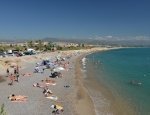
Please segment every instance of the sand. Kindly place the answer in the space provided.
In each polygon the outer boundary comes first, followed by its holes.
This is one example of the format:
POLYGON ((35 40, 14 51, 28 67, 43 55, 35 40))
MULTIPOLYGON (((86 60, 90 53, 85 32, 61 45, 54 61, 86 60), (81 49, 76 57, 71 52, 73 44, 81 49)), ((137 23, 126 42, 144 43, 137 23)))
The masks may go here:
POLYGON ((17 57, 0 58, 1 75, 6 81, 0 83, 0 104, 4 103, 5 105, 5 109, 7 113, 7 115, 27 115, 25 114, 34 115, 48 115, 52 114, 52 109, 49 107, 53 104, 58 104, 63 106, 65 111, 60 114, 63 115, 95 115, 95 111, 93 103, 84 85, 83 79, 83 75, 81 72, 80 65, 80 61, 83 56, 93 52, 98 51, 108 50, 108 48, 92 48, 94 49, 86 50, 72 51, 54 52, 35 55, 31 56, 17 57), (63 77, 64 78, 61 78, 55 79, 57 84, 54 86, 49 86, 49 87, 56 96, 58 96, 58 101, 56 102, 48 99, 43 96, 42 91, 44 90, 32 86, 34 82, 35 83, 40 81, 43 79, 47 78, 50 74, 50 70, 44 70, 46 71, 42 74, 35 74, 35 73, 30 77, 28 77, 20 76, 19 81, 19 83, 15 82, 13 86, 8 86, 9 79, 6 77, 4 77, 5 73, 7 67, 11 65, 11 63, 16 63, 19 65, 21 74, 22 73, 26 73, 27 72, 32 73, 34 69, 35 65, 35 63, 41 61, 41 59, 48 57, 48 58, 53 59, 58 55, 64 55, 64 56, 68 55, 72 56, 72 58, 66 61, 70 61, 69 68, 71 68, 67 71, 62 71, 63 77), (11 94, 13 94, 13 93, 17 95, 24 95, 28 96, 28 101, 23 103, 13 103, 9 101, 7 97, 11 94), (71 86, 68 88, 64 88, 65 84, 71 86))
POLYGON ((76 86, 79 87, 75 89, 77 89, 76 96, 75 104, 74 104, 78 115, 95 115, 95 112, 93 103, 89 95, 88 96, 88 92, 86 90, 82 81, 83 79, 83 75, 81 71, 81 62, 80 64, 81 59, 85 56, 83 54, 81 57, 77 59, 76 66, 76 86))

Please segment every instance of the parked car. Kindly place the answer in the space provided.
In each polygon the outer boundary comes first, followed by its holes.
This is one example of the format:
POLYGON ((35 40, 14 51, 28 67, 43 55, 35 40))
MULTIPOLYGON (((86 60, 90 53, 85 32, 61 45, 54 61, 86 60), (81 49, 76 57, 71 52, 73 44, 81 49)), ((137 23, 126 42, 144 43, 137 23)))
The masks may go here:
POLYGON ((0 52, 0 57, 6 57, 6 56, 4 52, 0 52))
POLYGON ((23 53, 26 55, 35 55, 37 53, 33 52, 31 52, 27 51, 23 53))
POLYGON ((24 55, 20 52, 13 52, 15 56, 19 57, 24 55))
POLYGON ((6 56, 15 56, 15 54, 11 53, 7 53, 6 56))

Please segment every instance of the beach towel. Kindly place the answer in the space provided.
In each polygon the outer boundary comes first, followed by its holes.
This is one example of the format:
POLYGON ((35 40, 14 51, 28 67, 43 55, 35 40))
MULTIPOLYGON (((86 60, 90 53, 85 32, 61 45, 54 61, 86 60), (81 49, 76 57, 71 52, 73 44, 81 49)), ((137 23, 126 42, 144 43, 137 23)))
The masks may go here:
POLYGON ((47 85, 56 85, 56 83, 44 83, 47 85))
POLYGON ((57 105, 51 105, 51 108, 61 110, 63 110, 63 107, 59 105, 55 104, 57 105))
POLYGON ((63 67, 58 67, 54 69, 53 70, 53 71, 58 72, 65 70, 63 67))
POLYGON ((58 100, 58 97, 53 95, 51 96, 47 96, 46 98, 56 101, 58 100))

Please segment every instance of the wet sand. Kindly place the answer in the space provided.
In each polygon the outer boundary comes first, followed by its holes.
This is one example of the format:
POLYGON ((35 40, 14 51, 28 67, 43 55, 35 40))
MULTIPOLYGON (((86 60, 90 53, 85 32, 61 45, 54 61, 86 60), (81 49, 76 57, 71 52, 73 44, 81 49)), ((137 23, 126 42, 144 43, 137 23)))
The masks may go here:
POLYGON ((89 95, 88 94, 88 93, 84 86, 83 79, 83 75, 81 71, 81 59, 85 56, 83 55, 77 59, 76 64, 76 74, 75 72, 76 76, 76 84, 77 88, 75 89, 77 89, 76 98, 75 106, 77 113, 77 115, 95 115, 95 111, 93 103, 89 95))

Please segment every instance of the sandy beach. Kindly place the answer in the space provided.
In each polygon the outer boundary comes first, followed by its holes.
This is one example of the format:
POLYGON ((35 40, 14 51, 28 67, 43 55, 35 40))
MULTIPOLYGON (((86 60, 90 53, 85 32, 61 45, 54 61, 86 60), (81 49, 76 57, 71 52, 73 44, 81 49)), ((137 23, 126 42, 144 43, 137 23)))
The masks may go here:
POLYGON ((93 102, 88 94, 88 92, 85 87, 83 81, 83 75, 80 68, 81 64, 81 59, 86 55, 93 52, 97 51, 101 51, 108 50, 108 48, 93 48, 93 49, 74 51, 53 52, 40 54, 31 56, 17 57, 0 58, 1 64, 1 76, 5 81, 1 82, 0 85, 0 104, 4 104, 7 115, 27 115, 25 114, 34 115, 48 115, 52 114, 53 109, 49 108, 53 104, 57 104, 63 106, 64 110, 61 114, 62 115, 95 115, 95 111, 94 107, 93 102), (33 73, 34 68, 36 64, 36 62, 38 62, 45 58, 49 58, 52 60, 54 60, 58 54, 59 55, 61 54, 62 57, 68 56, 66 55, 71 55, 71 58, 66 61, 69 61, 69 65, 66 70, 61 72, 63 76, 62 78, 54 79, 56 81, 56 85, 52 86, 53 85, 49 86, 49 88, 58 98, 58 100, 56 101, 51 100, 44 97, 42 92, 44 91, 41 88, 33 87, 33 83, 39 82, 44 79, 48 78, 51 73, 51 71, 47 69, 42 74, 40 73, 33 73), (5 69, 13 63, 17 63, 19 65, 20 69, 20 73, 31 73, 31 77, 20 76, 19 78, 19 82, 13 82, 15 83, 11 86, 8 85, 9 80, 8 77, 5 77, 6 75, 5 69), (22 102, 18 103, 12 102, 7 98, 10 94, 23 95, 24 95, 28 96, 28 100, 26 102, 22 102), (67 85, 71 87, 63 87, 67 85))

